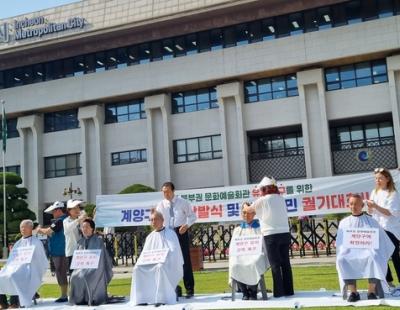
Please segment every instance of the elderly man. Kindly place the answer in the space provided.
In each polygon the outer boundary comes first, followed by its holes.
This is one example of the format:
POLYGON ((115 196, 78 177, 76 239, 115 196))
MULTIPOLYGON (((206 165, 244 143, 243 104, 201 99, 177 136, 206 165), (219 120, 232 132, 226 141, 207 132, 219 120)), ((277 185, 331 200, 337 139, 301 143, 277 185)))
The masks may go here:
POLYGON ((172 304, 176 303, 176 296, 175 289, 183 274, 183 259, 181 250, 178 239, 174 231, 164 227, 164 219, 161 213, 153 209, 150 218, 151 225, 154 230, 147 236, 141 255, 133 270, 131 297, 131 303, 134 305, 155 304, 155 306, 159 306, 163 304, 172 304), (164 262, 162 259, 155 263, 145 260, 144 257, 149 254, 154 253, 155 250, 160 250, 167 253, 164 262))
POLYGON ((67 273, 68 267, 68 261, 65 255, 65 247, 66 247, 64 231, 63 220, 67 217, 64 211, 65 206, 63 202, 56 201, 43 212, 47 213, 52 214, 53 218, 51 225, 47 228, 43 228, 39 227, 37 230, 38 233, 45 234, 50 236, 48 244, 49 255, 50 255, 55 268, 56 278, 61 290, 61 296, 54 301, 60 303, 68 301, 68 293, 67 295, 68 287, 67 273))
MULTIPOLYGON (((269 265, 266 253, 265 246, 263 246, 261 254, 255 255, 229 255, 229 278, 236 280, 239 287, 243 294, 243 300, 257 300, 257 287, 261 277, 267 269, 269 265)), ((243 222, 233 231, 232 240, 241 236, 258 236, 262 237, 259 221, 254 218, 256 214, 255 209, 245 202, 242 207, 242 214, 243 222)), ((262 244, 264 244, 261 239, 262 244)))
MULTIPOLYGON (((33 297, 40 286, 44 275, 48 266, 48 263, 45 251, 41 241, 35 237, 32 236, 33 224, 32 220, 23 220, 20 224, 20 231, 22 238, 16 242, 11 252, 8 260, 6 264, 0 272, 0 293, 3 294, 18 295, 20 306, 27 307, 31 305, 33 297)), ((2 307, 6 308, 4 304, 2 307)))
MULTIPOLYGON (((356 283, 356 279, 367 278, 369 283, 367 297, 369 299, 377 299, 376 284, 380 281, 385 282, 385 278, 387 270, 387 263, 394 249, 392 242, 376 220, 367 215, 362 213, 363 203, 361 196, 357 194, 350 195, 348 203, 352 214, 341 221, 338 228, 336 245, 337 247, 337 258, 336 265, 338 273, 341 290, 343 293, 346 283, 351 292, 348 298, 348 302, 355 302, 361 299, 357 290, 356 283), (378 248, 358 248, 348 243, 345 244, 345 239, 346 229, 377 229, 379 236, 379 241, 378 248)), ((370 240, 369 238, 364 240, 370 240)))

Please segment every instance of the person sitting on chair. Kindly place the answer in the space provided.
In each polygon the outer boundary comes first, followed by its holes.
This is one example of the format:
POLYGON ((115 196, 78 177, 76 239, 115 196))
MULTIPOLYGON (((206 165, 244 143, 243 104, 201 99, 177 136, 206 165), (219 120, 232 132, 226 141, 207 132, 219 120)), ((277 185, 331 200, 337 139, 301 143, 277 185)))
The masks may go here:
POLYGON ((99 305, 107 302, 108 298, 107 291, 107 286, 111 280, 113 275, 112 268, 112 261, 108 254, 102 239, 95 234, 95 222, 91 219, 86 219, 82 221, 81 229, 83 236, 78 242, 77 250, 93 250, 100 249, 101 251, 99 263, 97 269, 76 269, 72 272, 70 282, 70 292, 69 301, 71 304, 82 305, 99 305))
MULTIPOLYGON (((32 236, 33 224, 31 220, 27 219, 20 222, 20 232, 22 236, 14 245, 6 264, 0 271, 0 294, 8 294, 12 295, 10 308, 15 307, 29 307, 31 304, 36 292, 42 283, 42 279, 48 267, 48 262, 42 242, 34 236, 32 236), (27 257, 32 253, 31 260, 24 258, 31 262, 24 262, 23 251, 27 257), (19 305, 13 303, 18 303, 19 297, 19 305)), ((5 309, 7 304, 2 296, 3 301, 0 301, 1 307, 5 309)))
MULTIPOLYGON (((257 300, 257 287, 261 277, 265 272, 269 266, 269 263, 266 254, 264 242, 262 242, 263 251, 258 255, 245 255, 237 256, 229 255, 229 280, 234 279, 237 283, 238 287, 243 294, 243 300, 257 300)), ((243 203, 242 208, 242 214, 243 222, 233 230, 232 241, 238 236, 246 236, 253 235, 262 237, 259 221, 254 218, 256 214, 255 209, 248 203, 243 203)))
POLYGON ((360 295, 357 291, 356 283, 356 279, 360 279, 367 278, 369 283, 367 297, 369 299, 377 299, 377 285, 381 286, 382 283, 386 283, 385 277, 387 272, 387 264, 390 257, 393 252, 394 247, 391 241, 387 235, 376 220, 362 212, 363 205, 363 201, 361 196, 357 194, 352 194, 348 201, 349 206, 352 214, 340 221, 338 229, 336 242, 337 254, 336 266, 338 273, 341 291, 346 297, 346 285, 351 292, 348 298, 348 302, 355 302, 360 300, 360 295), (345 229, 377 229, 379 234, 379 243, 377 249, 371 248, 359 248, 351 246, 345 246, 344 241, 345 229))
POLYGON ((183 276, 183 257, 178 238, 174 231, 164 226, 163 214, 153 209, 151 210, 150 221, 151 225, 154 230, 147 236, 140 256, 133 270, 131 296, 131 303, 134 305, 155 304, 155 306, 159 306, 163 304, 175 304, 177 298, 175 290, 177 285, 183 276), (156 250, 166 250, 167 253, 164 262, 160 261, 156 263, 148 262, 144 260, 144 256, 156 250))

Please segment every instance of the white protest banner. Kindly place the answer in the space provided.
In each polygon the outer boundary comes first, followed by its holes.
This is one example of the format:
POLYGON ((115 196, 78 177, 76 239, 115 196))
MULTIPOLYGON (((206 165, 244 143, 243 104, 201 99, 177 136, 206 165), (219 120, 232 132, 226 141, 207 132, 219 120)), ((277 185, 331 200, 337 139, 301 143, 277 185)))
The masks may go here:
POLYGON ((168 254, 169 250, 170 249, 166 248, 164 249, 146 250, 142 251, 137 262, 138 265, 144 265, 153 264, 164 263, 168 254))
MULTIPOLYGON (((351 193, 359 193, 364 199, 368 199, 370 191, 374 188, 374 173, 363 173, 359 174, 279 182, 277 186, 284 197, 289 217, 296 216, 307 216, 349 212, 347 201, 348 197, 351 193)), ((241 221, 240 206, 244 201, 255 201, 260 195, 255 185, 249 185, 221 187, 176 191, 175 193, 190 202, 197 217, 196 223, 241 221)), ((149 193, 128 194, 120 195, 100 195, 96 197, 96 226, 103 227, 138 226, 149 225, 150 210, 156 206, 163 198, 161 192, 149 193)), ((399 179, 399 170, 392 170, 391 172, 397 184, 399 179)))
POLYGON ((358 228, 349 228, 344 230, 343 239, 343 247, 346 248, 374 249, 379 249, 379 229, 373 228, 364 228, 366 229, 358 228))
POLYGON ((31 245, 33 246, 23 246, 16 248, 14 248, 11 252, 9 257, 6 264, 18 266, 23 264, 27 264, 31 263, 33 254, 35 247, 35 246, 31 245))
POLYGON ((73 256, 70 269, 97 269, 98 267, 101 253, 101 249, 96 249, 92 250, 75 250, 73 256))
POLYGON ((260 255, 262 252, 263 236, 261 235, 248 235, 244 236, 237 236, 234 238, 232 238, 229 249, 229 255, 235 256, 252 255, 260 255))

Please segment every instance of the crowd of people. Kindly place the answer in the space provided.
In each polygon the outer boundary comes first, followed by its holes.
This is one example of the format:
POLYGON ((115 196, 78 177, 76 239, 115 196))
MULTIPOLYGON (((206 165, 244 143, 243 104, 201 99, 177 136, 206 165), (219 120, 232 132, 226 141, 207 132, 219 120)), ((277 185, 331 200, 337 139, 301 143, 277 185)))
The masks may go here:
MULTIPOLYGON (((341 289, 345 298, 350 302, 361 300, 355 282, 359 279, 368 279, 368 299, 381 298, 387 286, 393 287, 393 275, 387 263, 391 257, 397 277, 400 283, 400 261, 399 250, 400 228, 400 200, 391 174, 387 169, 379 168, 374 170, 375 186, 368 201, 355 193, 350 195, 348 202, 351 214, 340 222, 337 234, 337 256, 336 265, 341 289), (350 246, 349 235, 362 232, 368 238, 377 237, 365 246, 350 246), (365 205, 368 213, 362 212, 365 205), (347 289, 350 293, 347 298, 347 289)), ((260 197, 252 203, 243 203, 241 212, 243 220, 233 233, 231 241, 231 254, 229 258, 229 283, 237 285, 243 300, 257 300, 258 287, 267 269, 271 269, 273 286, 272 293, 275 298, 294 295, 293 278, 289 254, 291 238, 285 201, 279 192, 276 182, 272 177, 264 177, 257 186, 260 197), (243 241, 250 240, 254 246, 251 252, 244 253, 236 248, 243 241)), ((194 296, 195 286, 189 250, 189 228, 196 222, 196 216, 189 202, 175 194, 175 188, 173 182, 167 182, 162 185, 163 200, 151 211, 150 223, 153 230, 147 237, 139 258, 133 270, 130 301, 132 305, 153 305, 174 304, 182 294, 182 289, 178 284, 182 278, 188 300, 194 296)), ((57 201, 44 211, 53 215, 52 224, 47 228, 37 227, 36 233, 48 235, 48 252, 55 269, 55 273, 61 294, 54 302, 61 303, 68 302, 72 305, 97 305, 109 302, 107 287, 113 276, 112 261, 102 239, 96 234, 95 223, 83 210, 83 200, 68 200, 65 213, 65 203, 57 201), (98 254, 98 263, 95 268, 70 268, 76 251, 96 250, 98 254)), ((0 309, 24 307, 29 307, 36 297, 49 263, 42 243, 34 236, 33 221, 25 220, 20 223, 21 238, 14 246, 6 264, 0 271, 0 309), (25 256, 21 258, 14 254, 23 252, 25 256)))

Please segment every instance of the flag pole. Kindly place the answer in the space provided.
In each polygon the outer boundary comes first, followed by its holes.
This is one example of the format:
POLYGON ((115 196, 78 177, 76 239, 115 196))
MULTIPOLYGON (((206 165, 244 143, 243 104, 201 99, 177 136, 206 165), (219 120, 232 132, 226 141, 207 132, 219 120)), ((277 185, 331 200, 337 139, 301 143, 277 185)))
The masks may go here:
POLYGON ((6 194, 5 167, 5 151, 6 151, 4 146, 6 142, 4 140, 7 136, 8 135, 3 133, 6 128, 4 128, 4 124, 6 124, 5 117, 5 102, 4 100, 0 100, 0 102, 2 106, 2 136, 3 142, 2 153, 3 179, 3 216, 4 220, 3 225, 4 232, 3 241, 3 257, 5 260, 8 256, 7 241, 7 235, 6 222, 7 218, 6 211, 6 194))

